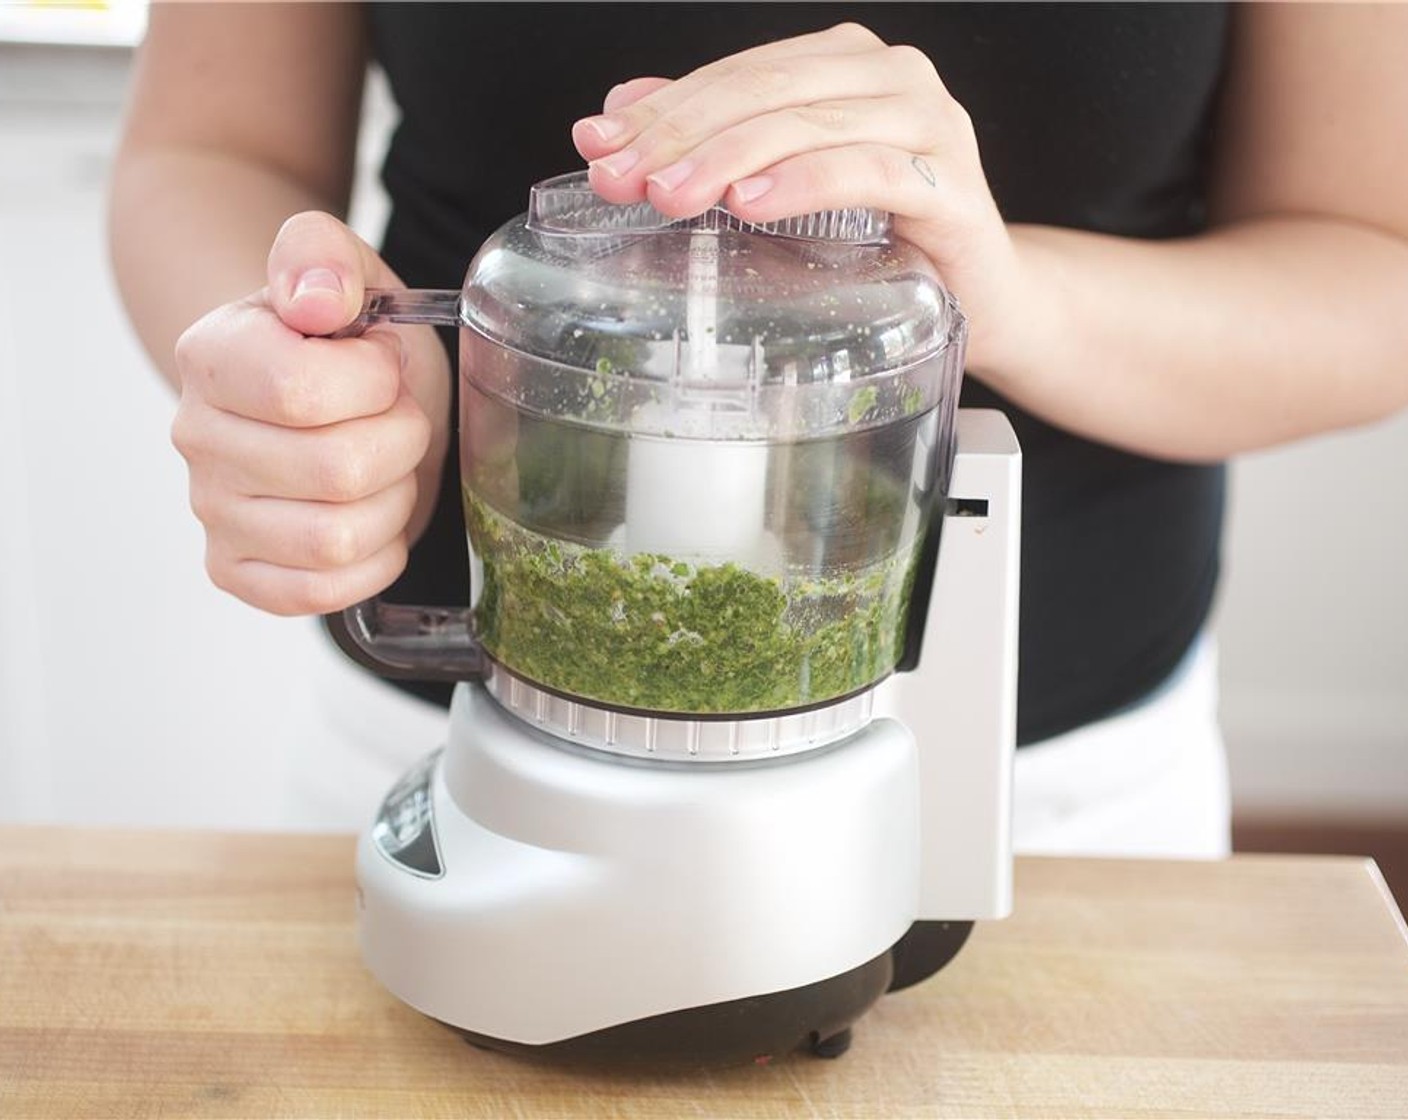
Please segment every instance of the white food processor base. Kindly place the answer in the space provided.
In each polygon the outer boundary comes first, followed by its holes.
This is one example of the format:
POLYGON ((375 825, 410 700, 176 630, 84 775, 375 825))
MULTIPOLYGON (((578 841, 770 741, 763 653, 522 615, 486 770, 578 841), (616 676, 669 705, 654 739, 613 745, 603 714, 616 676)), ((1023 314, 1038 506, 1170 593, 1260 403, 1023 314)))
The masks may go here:
MULTIPOLYGON (((453 702, 449 744, 428 772, 431 860, 414 870, 381 849, 373 832, 363 836, 358 855, 361 948, 371 972, 397 997, 484 1045, 556 1049, 558 1055, 745 1061, 810 1042, 843 1050, 848 1026, 886 990, 905 981, 891 951, 910 929, 917 913, 919 873, 917 762, 913 737, 900 723, 880 719, 841 743, 783 760, 715 765, 642 763, 554 741, 504 713, 479 685, 460 685, 453 702)), ((967 927, 955 922, 958 944, 967 927)))

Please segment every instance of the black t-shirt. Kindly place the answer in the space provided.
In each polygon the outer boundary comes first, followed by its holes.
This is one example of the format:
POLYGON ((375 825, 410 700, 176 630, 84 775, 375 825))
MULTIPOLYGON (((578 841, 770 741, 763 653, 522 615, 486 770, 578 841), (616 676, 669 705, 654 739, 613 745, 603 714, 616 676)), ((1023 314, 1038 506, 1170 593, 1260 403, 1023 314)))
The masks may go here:
MULTIPOLYGON (((371 4, 373 46, 403 113, 382 173, 393 207, 383 249, 387 260, 412 287, 458 287, 469 259, 489 233, 524 208, 530 184, 583 165, 568 136, 572 121, 595 112, 614 83, 642 75, 675 76, 743 48, 855 19, 892 44, 909 43, 923 50, 974 122, 985 169, 1004 218, 1140 238, 1178 238, 1203 228, 1207 147, 1225 51, 1226 10, 1212 4, 661 4, 587 5, 371 4)), ((1159 462, 1080 439, 1028 415, 969 378, 962 392, 963 405, 1000 407, 1009 415, 1024 451, 1018 738, 1026 743, 1068 730, 1137 700, 1170 674, 1206 620, 1217 579, 1224 486, 1224 468, 1159 462)), ((435 519, 388 598, 398 602, 464 603, 468 588, 466 550, 458 496, 458 463, 451 457, 435 519)), ((444 701, 447 686, 411 685, 414 692, 444 701)))

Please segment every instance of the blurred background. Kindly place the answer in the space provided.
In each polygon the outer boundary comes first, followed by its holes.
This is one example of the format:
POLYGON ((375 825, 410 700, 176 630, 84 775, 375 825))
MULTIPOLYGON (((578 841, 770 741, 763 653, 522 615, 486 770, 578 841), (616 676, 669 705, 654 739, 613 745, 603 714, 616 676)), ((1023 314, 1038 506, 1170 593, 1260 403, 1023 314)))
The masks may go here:
MULTIPOLYGON (((0 820, 225 827, 301 827, 281 794, 295 748, 322 731, 307 681, 337 659, 311 622, 267 617, 211 588, 203 574, 203 536, 187 508, 184 466, 168 442, 173 397, 147 363, 120 309, 106 260, 103 194, 144 5, 130 1, 80 7, 0 0, 0 820)), ((1246 850, 1348 851, 1378 857, 1402 901, 1408 894, 1408 414, 1384 424, 1242 459, 1234 466, 1225 580, 1218 611, 1225 730, 1231 757, 1238 847, 1246 850)), ((386 213, 375 171, 396 111, 375 74, 369 87, 352 224, 375 243, 386 213)))

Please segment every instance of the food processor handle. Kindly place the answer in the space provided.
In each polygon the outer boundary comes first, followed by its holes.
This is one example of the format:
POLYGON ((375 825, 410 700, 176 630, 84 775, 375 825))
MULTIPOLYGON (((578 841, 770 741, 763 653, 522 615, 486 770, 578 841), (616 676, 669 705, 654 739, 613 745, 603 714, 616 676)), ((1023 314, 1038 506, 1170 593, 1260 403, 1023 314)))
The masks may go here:
MULTIPOLYGON (((486 666, 486 656, 473 631, 470 609, 385 603, 375 596, 342 611, 324 616, 324 624, 339 647, 356 662, 386 678, 453 681, 483 678, 486 666)), ((462 324, 460 290, 412 289, 367 289, 361 313, 331 338, 358 337, 374 324, 386 322, 458 327, 462 324)))
POLYGON ((454 327, 462 326, 461 305, 461 291, 444 289, 374 289, 366 289, 362 310, 351 323, 329 336, 334 339, 360 336, 372 325, 385 322, 454 327))
POLYGON ((488 658, 473 631, 470 607, 453 608, 385 603, 375 596, 342 611, 324 616, 324 624, 335 642, 353 660, 385 678, 430 681, 453 681, 482 679, 486 670, 488 658))

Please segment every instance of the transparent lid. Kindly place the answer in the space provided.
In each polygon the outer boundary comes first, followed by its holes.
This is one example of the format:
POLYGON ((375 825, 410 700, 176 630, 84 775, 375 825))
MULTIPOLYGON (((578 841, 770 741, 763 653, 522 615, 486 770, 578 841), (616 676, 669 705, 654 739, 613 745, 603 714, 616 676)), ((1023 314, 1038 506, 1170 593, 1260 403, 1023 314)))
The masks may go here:
POLYGON ((613 205, 594 195, 582 171, 534 186, 529 211, 502 227, 477 254, 466 277, 461 315, 500 352, 464 373, 482 388, 542 415, 560 416, 597 426, 688 438, 790 440, 890 422, 928 409, 952 394, 958 362, 937 360, 963 343, 964 318, 920 251, 890 236, 888 214, 862 209, 830 211, 763 225, 748 224, 718 206, 694 219, 670 219, 647 204, 613 205))

